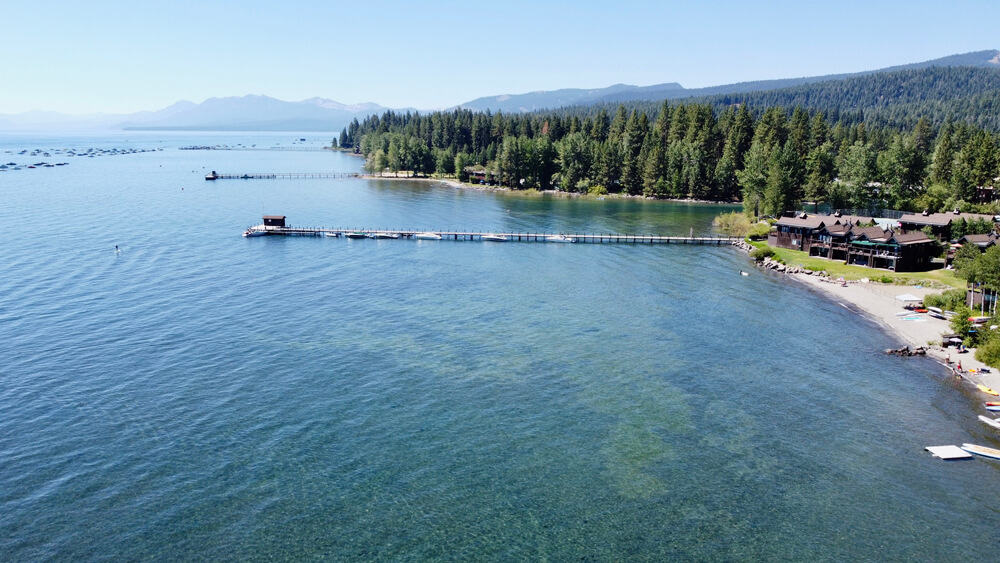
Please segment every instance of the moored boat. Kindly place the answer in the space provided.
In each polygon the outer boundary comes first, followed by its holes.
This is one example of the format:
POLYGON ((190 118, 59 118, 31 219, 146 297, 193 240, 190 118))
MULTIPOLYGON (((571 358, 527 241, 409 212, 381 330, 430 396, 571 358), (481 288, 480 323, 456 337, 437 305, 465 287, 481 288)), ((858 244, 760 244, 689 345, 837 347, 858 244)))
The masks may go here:
POLYGON ((576 242, 574 238, 565 236, 560 234, 552 235, 545 238, 546 242, 568 243, 572 243, 576 242))
POLYGON ((489 233, 491 234, 485 234, 481 237, 483 241, 500 242, 504 242, 509 240, 507 236, 496 234, 489 233))
POLYGON ((378 232, 374 234, 374 238, 379 239, 398 239, 400 234, 395 233, 383 232, 378 232))
POLYGON ((253 237, 264 236, 268 234, 268 232, 263 225, 256 225, 247 229, 242 235, 244 237, 253 237))
POLYGON ((961 448, 966 451, 978 455, 995 459, 1000 459, 1000 450, 996 449, 969 443, 963 443, 961 448))
POLYGON ((325 235, 326 237, 337 238, 340 236, 340 233, 334 232, 329 232, 325 233, 325 235))
POLYGON ((366 238, 369 236, 368 235, 362 232, 347 232, 349 233, 345 233, 345 237, 353 239, 361 239, 366 238))
POLYGON ((423 232, 419 233, 415 233, 412 238, 423 240, 441 240, 442 236, 436 233, 432 232, 423 232))

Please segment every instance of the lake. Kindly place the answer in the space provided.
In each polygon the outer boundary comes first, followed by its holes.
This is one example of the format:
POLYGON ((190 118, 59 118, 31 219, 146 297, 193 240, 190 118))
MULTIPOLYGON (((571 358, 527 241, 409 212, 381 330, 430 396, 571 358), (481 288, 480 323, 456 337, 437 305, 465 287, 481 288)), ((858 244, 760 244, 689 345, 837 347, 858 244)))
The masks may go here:
POLYGON ((727 247, 506 243, 265 237, 245 240, 239 234, 265 214, 286 214, 291 224, 341 227, 711 234, 711 218, 728 207, 651 201, 533 197, 455 189, 425 182, 342 180, 204 181, 204 173, 359 171, 362 160, 339 152, 298 150, 183 151, 179 146, 219 144, 317 148, 330 139, 312 134, 119 132, 96 136, 0 135, 0 161, 69 162, 68 166, 0 172, 0 217, 5 225, 0 292, 0 551, 8 559, 658 559, 939 560, 993 559, 999 464, 983 460, 941 462, 922 450, 927 445, 999 442, 973 415, 977 399, 928 359, 886 357, 896 341, 865 319, 778 275, 752 270, 747 256, 727 247), (87 157, 18 155, 21 149, 150 148, 144 153, 87 157))

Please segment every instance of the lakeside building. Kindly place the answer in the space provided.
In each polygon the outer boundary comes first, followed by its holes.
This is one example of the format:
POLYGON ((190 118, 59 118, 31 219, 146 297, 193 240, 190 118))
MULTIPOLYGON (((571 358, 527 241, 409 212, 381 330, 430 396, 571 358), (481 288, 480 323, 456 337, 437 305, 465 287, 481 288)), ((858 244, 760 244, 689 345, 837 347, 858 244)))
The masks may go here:
POLYGON ((962 213, 957 211, 947 213, 929 213, 925 211, 921 213, 911 213, 905 214, 899 218, 899 226, 905 231, 923 230, 927 226, 939 240, 946 241, 951 240, 952 223, 961 220, 968 221, 986 221, 996 223, 996 217, 992 215, 973 213, 962 213))
POLYGON ((973 244, 979 247, 981 251, 982 251, 996 244, 999 236, 996 232, 993 232, 988 234, 973 234, 965 235, 957 241, 959 245, 969 244, 973 244))
POLYGON ((906 232, 901 230, 884 229, 876 224, 874 218, 835 215, 812 215, 801 213, 797 215, 780 217, 768 237, 768 245, 802 251, 810 255, 855 265, 899 271, 916 271, 928 268, 932 259, 940 252, 938 242, 921 231, 906 232))

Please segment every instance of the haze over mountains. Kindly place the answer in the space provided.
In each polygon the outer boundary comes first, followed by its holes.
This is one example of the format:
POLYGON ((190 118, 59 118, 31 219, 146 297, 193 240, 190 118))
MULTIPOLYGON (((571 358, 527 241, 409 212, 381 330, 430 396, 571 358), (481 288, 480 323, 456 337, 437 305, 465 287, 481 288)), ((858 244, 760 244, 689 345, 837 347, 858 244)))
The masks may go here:
MULTIPOLYGON (((375 103, 347 105, 333 100, 316 97, 294 102, 281 100, 261 95, 248 95, 240 97, 211 98, 201 103, 181 101, 159 110, 124 114, 103 114, 80 116, 38 111, 12 115, 0 115, 0 130, 60 129, 65 130, 124 129, 145 130, 302 131, 338 131, 355 119, 390 109, 375 103)), ((1000 50, 986 50, 945 57, 923 62, 853 73, 736 83, 702 88, 688 89, 675 82, 644 86, 619 84, 597 89, 566 89, 484 97, 460 104, 456 107, 482 111, 522 112, 571 106, 650 100, 693 98, 738 94, 751 94, 772 91, 898 71, 924 69, 934 67, 968 67, 1000 69, 1000 50)))

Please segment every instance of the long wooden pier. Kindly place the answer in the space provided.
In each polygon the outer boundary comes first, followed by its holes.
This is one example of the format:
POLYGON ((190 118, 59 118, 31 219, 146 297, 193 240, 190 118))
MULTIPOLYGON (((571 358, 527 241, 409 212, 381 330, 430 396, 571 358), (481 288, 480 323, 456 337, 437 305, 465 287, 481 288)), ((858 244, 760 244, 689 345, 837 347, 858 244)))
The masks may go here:
POLYGON ((253 173, 231 174, 221 174, 213 172, 205 176, 206 181, 237 179, 245 180, 260 179, 331 179, 354 178, 360 177, 361 173, 349 172, 311 172, 299 173, 295 172, 291 173, 253 173))
POLYGON ((248 237, 267 236, 320 236, 358 238, 410 239, 431 238, 427 235, 437 235, 443 240, 465 241, 553 242, 640 244, 685 244, 708 245, 732 245, 743 239, 739 237, 717 236, 708 237, 651 235, 611 233, 591 233, 581 234, 529 232, 434 231, 411 229, 336 228, 320 227, 284 227, 256 225, 248 228, 243 235, 248 237))

